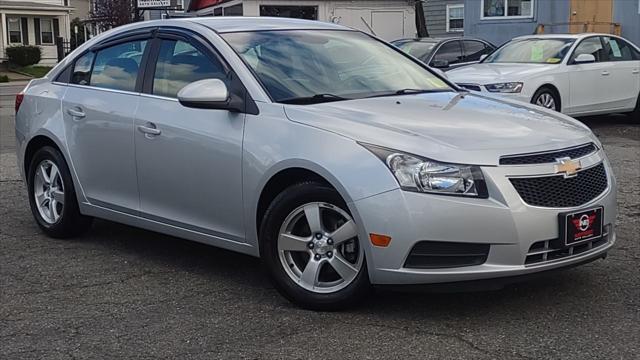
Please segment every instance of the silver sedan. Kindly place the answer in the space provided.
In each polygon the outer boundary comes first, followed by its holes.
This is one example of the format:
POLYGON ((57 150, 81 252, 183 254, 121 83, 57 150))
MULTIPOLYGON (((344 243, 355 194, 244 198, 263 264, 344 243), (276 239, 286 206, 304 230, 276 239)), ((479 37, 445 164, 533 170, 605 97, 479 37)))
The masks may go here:
POLYGON ((311 309, 335 309, 351 305, 366 295, 372 286, 446 283, 488 279, 506 280, 603 258, 615 242, 616 183, 601 144, 588 128, 568 116, 530 105, 484 97, 460 89, 413 58, 369 35, 334 24, 288 19, 254 18, 196 18, 138 23, 113 29, 87 42, 58 64, 45 78, 34 80, 16 98, 16 130, 19 164, 28 186, 30 205, 36 221, 46 234, 60 239, 77 235, 90 228, 92 218, 103 218, 260 257, 278 290, 291 301, 311 309))

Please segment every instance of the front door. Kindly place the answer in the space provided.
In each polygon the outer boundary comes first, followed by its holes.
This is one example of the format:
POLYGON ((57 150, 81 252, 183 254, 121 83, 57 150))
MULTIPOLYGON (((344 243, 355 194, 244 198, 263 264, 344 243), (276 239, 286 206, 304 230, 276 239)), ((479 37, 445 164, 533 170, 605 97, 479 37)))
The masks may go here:
POLYGON ((62 102, 65 131, 72 161, 84 193, 91 204, 128 212, 136 212, 139 206, 133 138, 134 132, 133 121, 135 110, 139 102, 139 94, 135 91, 140 65, 148 40, 137 40, 121 43, 92 52, 88 52, 75 62, 71 80, 62 102))
POLYGON ((568 114, 577 114, 595 111, 606 108, 608 100, 603 94, 611 90, 615 85, 612 81, 610 63, 606 62, 606 52, 603 47, 600 37, 596 36, 584 39, 576 48, 568 61, 567 68, 569 75, 570 85, 569 104, 563 107, 568 114), (573 61, 581 54, 590 54, 594 56, 596 60, 594 63, 587 63, 577 64, 573 61))
POLYGON ((576 33, 591 32, 612 33, 612 4, 613 0, 571 0, 570 23, 570 33, 576 33))
POLYGON ((141 215, 150 219, 182 228, 234 241, 244 242, 241 169, 242 159, 242 143, 245 115, 224 110, 186 108, 177 101, 177 94, 180 89, 191 82, 208 78, 217 78, 229 83, 223 65, 214 55, 199 47, 197 42, 188 38, 163 37, 159 35, 156 54, 150 58, 151 84, 145 84, 145 90, 136 113, 135 150, 138 174, 141 215))

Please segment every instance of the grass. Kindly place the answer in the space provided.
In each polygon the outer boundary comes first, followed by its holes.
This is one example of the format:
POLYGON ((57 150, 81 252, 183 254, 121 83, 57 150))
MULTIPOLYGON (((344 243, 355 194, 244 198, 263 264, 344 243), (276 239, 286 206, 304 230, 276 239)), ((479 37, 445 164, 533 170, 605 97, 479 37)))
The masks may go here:
POLYGON ((7 75, 0 75, 0 83, 4 83, 9 82, 9 79, 7 75))
POLYGON ((45 76, 52 68, 52 67, 47 66, 29 65, 31 66, 20 67, 16 68, 17 71, 23 73, 28 74, 36 78, 40 78, 45 76))

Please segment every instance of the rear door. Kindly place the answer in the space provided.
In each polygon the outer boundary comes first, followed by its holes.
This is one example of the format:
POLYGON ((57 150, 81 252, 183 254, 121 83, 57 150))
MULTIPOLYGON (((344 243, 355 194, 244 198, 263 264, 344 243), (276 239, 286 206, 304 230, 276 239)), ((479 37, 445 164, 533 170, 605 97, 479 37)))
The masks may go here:
POLYGON ((149 38, 144 35, 139 35, 134 39, 122 39, 95 47, 78 58, 73 66, 70 82, 62 102, 64 123, 70 155, 83 191, 90 203, 108 208, 126 212, 136 212, 139 206, 133 136, 133 118, 139 102, 140 64, 148 49, 149 38))
POLYGON ((135 154, 138 172, 141 216, 182 228, 234 241, 244 242, 244 233, 241 168, 242 162, 242 143, 245 114, 216 109, 199 109, 182 106, 177 99, 177 92, 188 84, 199 80, 214 78, 224 81, 231 92, 234 75, 213 49, 204 42, 187 34, 161 31, 155 41, 146 72, 144 89, 135 117, 135 154))
POLYGON ((605 95, 608 101, 607 107, 613 110, 631 110, 635 107, 640 89, 640 55, 637 50, 624 40, 618 38, 604 36, 603 39, 605 51, 607 51, 607 58, 609 65, 609 77, 614 85, 605 95))

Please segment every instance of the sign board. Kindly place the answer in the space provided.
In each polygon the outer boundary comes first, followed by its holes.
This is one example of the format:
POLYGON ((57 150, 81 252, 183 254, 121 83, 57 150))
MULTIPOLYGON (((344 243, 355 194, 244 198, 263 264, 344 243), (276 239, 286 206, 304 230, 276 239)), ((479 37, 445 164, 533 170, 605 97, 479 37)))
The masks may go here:
POLYGON ((141 9, 148 8, 169 7, 171 4, 171 0, 137 0, 138 6, 141 9))

